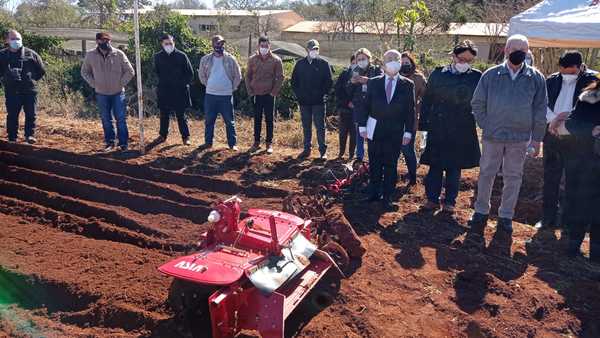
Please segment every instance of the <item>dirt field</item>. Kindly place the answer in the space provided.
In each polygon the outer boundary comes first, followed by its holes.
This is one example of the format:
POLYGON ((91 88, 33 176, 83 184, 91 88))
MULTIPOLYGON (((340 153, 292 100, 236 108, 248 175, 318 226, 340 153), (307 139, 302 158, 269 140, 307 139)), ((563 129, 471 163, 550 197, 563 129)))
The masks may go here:
MULTIPOLYGON (((102 144, 99 121, 79 121, 41 116, 38 136, 39 144, 34 147, 0 141, 0 337, 175 337, 173 316, 165 302, 171 280, 155 271, 159 265, 186 252, 197 239, 213 201, 235 194, 241 195, 245 207, 282 209, 281 200, 287 193, 330 181, 329 168, 339 174, 342 161, 319 162, 295 160, 296 149, 276 148, 276 154, 231 152, 221 145, 207 151, 194 148, 177 145, 178 135, 175 129, 168 143, 148 146, 148 153, 141 157, 137 151, 110 155, 97 153, 102 144)), ((287 330, 294 337, 600 337, 600 267, 563 257, 564 241, 559 231, 539 234, 529 225, 540 219, 541 160, 530 160, 527 167, 513 238, 496 234, 493 220, 487 229, 484 248, 472 242, 466 221, 470 215, 477 172, 465 172, 455 216, 419 212, 425 190, 421 184, 409 190, 399 183, 397 211, 387 212, 375 205, 361 205, 360 195, 350 196, 342 203, 343 211, 360 235, 368 251, 361 262, 354 262, 353 273, 344 282, 335 303, 311 319, 296 313, 287 330)), ((154 138, 157 120, 148 121, 148 135, 154 138)), ((191 131, 201 130, 201 122, 193 121, 191 131)), ((242 137, 242 151, 251 145, 242 137)), ((420 182, 427 168, 419 168, 420 182)))

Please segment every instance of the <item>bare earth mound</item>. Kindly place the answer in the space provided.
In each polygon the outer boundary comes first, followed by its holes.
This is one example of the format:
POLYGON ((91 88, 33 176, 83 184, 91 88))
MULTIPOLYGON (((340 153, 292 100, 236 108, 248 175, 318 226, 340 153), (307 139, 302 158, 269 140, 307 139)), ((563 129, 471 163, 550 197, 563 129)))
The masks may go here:
MULTIPOLYGON (((342 162, 330 161, 326 163, 296 160, 291 149, 280 149, 275 155, 236 153, 219 148, 206 151, 166 143, 153 148, 144 157, 133 151, 122 154, 95 154, 101 139, 98 133, 79 134, 67 126, 58 129, 42 128, 35 147, 0 141, 0 337, 138 337, 175 337, 173 315, 165 302, 171 280, 155 271, 160 264, 186 252, 197 239, 213 201, 238 193, 244 201, 243 207, 282 209, 281 200, 290 192, 325 183, 331 178, 330 169, 339 174, 342 162)), ((367 252, 361 261, 354 261, 352 274, 344 282, 335 303, 311 319, 297 314, 289 328, 290 335, 304 337, 600 337, 600 268, 581 260, 569 260, 562 254, 565 244, 560 232, 537 233, 530 225, 540 217, 541 160, 528 162, 513 238, 497 234, 491 220, 484 243, 473 240, 467 224, 478 173, 469 170, 464 176, 455 216, 419 212, 424 193, 422 185, 407 191, 400 182, 396 212, 386 212, 377 205, 361 205, 360 194, 346 198, 338 205, 362 239, 367 252)), ((418 169, 421 177, 427 168, 418 169)))

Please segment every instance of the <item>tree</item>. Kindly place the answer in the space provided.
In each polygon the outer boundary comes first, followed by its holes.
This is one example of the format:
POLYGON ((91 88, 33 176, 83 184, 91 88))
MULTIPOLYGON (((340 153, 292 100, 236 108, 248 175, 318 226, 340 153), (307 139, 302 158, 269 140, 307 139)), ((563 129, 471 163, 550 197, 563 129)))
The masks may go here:
MULTIPOLYGON (((132 9, 133 5, 133 0, 78 0, 77 4, 83 11, 86 15, 86 21, 93 25, 105 28, 112 28, 118 24, 119 14, 123 13, 124 11, 132 9)), ((151 0, 139 0, 140 7, 141 6, 151 5, 151 0)))
POLYGON ((206 9, 207 7, 204 3, 199 0, 176 0, 175 2, 171 3, 169 7, 175 9, 206 9))
POLYGON ((381 41, 381 52, 391 47, 391 43, 395 33, 397 30, 397 25, 395 21, 395 10, 404 3, 399 0, 368 0, 365 4, 365 11, 364 9, 365 17, 367 18, 363 24, 364 28, 369 31, 375 32, 381 41))
POLYGON ((418 0, 413 0, 409 6, 402 6, 396 10, 394 19, 397 26, 398 44, 399 46, 401 32, 403 33, 404 39, 404 43, 403 50, 413 51, 415 46, 416 41, 417 29, 421 30, 421 34, 428 24, 430 13, 428 8, 424 1, 418 0))
POLYGON ((337 27, 341 35, 342 39, 348 39, 353 38, 356 30, 360 23, 366 19, 364 15, 364 1, 360 0, 331 0, 327 3, 328 13, 338 23, 337 27))
POLYGON ((27 0, 18 6, 14 15, 16 21, 24 27, 80 27, 82 18, 80 10, 75 6, 65 0, 27 0))

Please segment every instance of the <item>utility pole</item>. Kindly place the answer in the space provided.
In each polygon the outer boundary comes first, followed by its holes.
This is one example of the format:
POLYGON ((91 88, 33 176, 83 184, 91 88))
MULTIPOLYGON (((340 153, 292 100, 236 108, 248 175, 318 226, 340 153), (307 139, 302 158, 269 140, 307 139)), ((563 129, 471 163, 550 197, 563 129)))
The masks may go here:
POLYGON ((141 67, 140 45, 139 28, 139 0, 134 0, 134 33, 135 47, 136 69, 137 89, 138 105, 139 133, 139 141, 140 153, 145 154, 144 133, 143 93, 141 67))

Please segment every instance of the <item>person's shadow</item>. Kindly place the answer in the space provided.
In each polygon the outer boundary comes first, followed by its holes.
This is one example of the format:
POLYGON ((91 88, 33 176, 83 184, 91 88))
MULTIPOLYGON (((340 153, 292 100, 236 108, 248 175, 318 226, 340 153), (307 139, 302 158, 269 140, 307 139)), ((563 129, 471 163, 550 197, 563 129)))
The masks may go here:
MULTIPOLYGON (((564 298, 563 306, 576 316, 580 322, 578 326, 572 329, 579 337, 600 337, 600 265, 591 263, 584 257, 570 258, 565 254, 568 247, 568 236, 563 229, 562 234, 554 230, 539 230, 526 245, 527 257, 528 264, 538 267, 535 276, 545 282, 564 298)), ((533 314, 537 320, 543 320, 550 316, 552 309, 540 304, 533 314)))

